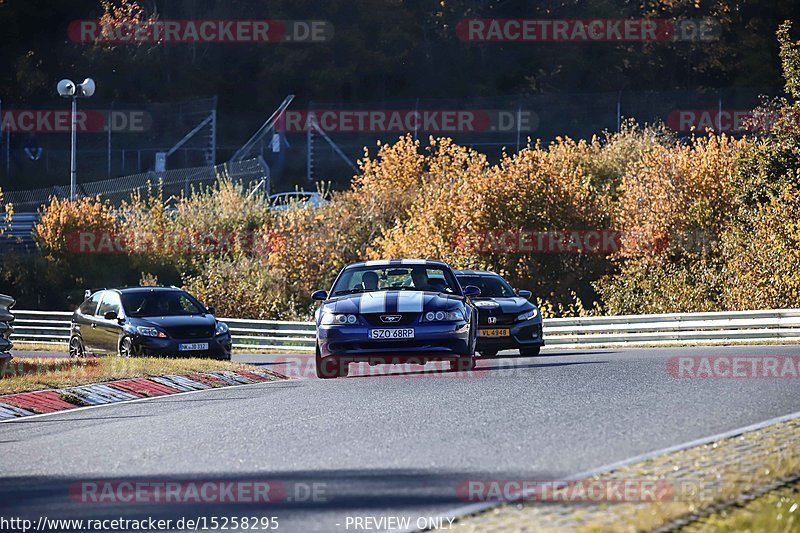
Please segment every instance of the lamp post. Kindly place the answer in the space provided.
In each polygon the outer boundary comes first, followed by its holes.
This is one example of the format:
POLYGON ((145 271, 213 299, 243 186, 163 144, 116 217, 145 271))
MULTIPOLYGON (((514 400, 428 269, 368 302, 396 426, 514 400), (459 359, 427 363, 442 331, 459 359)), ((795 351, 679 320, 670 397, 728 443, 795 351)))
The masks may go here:
POLYGON ((91 78, 86 78, 82 83, 77 85, 70 80, 66 79, 61 80, 57 85, 58 94, 63 97, 72 99, 71 106, 71 148, 70 179, 70 200, 75 202, 76 196, 76 148, 77 110, 77 98, 86 98, 91 97, 94 93, 96 88, 95 83, 91 78))

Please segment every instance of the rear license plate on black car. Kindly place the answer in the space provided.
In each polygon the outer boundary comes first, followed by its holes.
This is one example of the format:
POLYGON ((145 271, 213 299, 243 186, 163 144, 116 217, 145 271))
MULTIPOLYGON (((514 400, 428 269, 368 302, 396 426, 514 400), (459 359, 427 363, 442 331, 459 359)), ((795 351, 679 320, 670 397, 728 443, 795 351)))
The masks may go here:
POLYGON ((188 343, 186 344, 179 344, 179 351, 199 351, 208 350, 209 346, 209 343, 188 343))
POLYGON ((369 330, 369 338, 374 339, 407 339, 414 338, 414 328, 403 328, 401 329, 373 329, 369 330))

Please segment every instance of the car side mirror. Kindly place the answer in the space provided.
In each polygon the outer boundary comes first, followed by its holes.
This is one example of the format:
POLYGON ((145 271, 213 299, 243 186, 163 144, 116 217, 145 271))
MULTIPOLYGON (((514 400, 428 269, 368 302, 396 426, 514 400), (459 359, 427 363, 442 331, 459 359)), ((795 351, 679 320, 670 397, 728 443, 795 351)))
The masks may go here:
POLYGON ((119 319, 118 318, 118 313, 115 311, 109 311, 104 314, 104 319, 110 321, 119 319))
POLYGON ((481 290, 479 287, 472 285, 468 285, 464 287, 463 292, 465 297, 473 297, 478 296, 481 294, 481 290))
POLYGON ((518 290, 517 292, 518 296, 529 300, 531 299, 533 295, 531 291, 527 290, 518 290))
POLYGON ((209 306, 207 309, 208 313, 212 315, 216 315, 216 308, 213 306, 209 306))
POLYGON ((311 295, 312 300, 317 301, 323 301, 327 299, 328 295, 326 291, 322 290, 316 290, 318 291, 314 291, 311 295))

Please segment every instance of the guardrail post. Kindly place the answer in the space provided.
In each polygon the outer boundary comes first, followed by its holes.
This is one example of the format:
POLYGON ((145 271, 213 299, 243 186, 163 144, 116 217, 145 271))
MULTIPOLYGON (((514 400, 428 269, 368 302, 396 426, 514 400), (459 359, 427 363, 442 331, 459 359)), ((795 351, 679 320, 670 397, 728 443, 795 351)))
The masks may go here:
POLYGON ((14 317, 10 310, 16 301, 10 296, 0 294, 0 377, 4 374, 7 366, 12 356, 8 353, 12 346, 9 338, 13 330, 12 325, 14 317))

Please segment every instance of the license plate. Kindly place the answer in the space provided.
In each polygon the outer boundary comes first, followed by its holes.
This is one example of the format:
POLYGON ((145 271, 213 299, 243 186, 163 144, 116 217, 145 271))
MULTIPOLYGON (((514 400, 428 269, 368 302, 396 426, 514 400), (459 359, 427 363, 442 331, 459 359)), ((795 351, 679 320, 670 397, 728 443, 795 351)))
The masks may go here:
POLYGON ((186 344, 179 344, 179 351, 199 351, 208 350, 209 346, 209 343, 188 343, 186 344))
POLYGON ((374 339, 407 339, 414 338, 414 328, 401 328, 399 329, 373 329, 369 330, 369 338, 374 339))
POLYGON ((510 335, 510 330, 507 328, 500 328, 496 329, 479 329, 479 335, 486 337, 502 337, 510 335))

